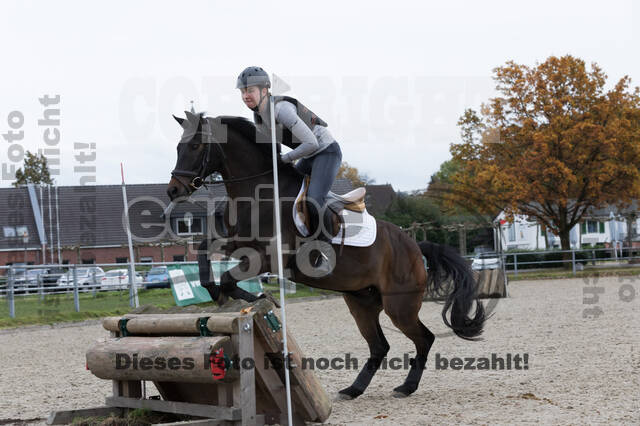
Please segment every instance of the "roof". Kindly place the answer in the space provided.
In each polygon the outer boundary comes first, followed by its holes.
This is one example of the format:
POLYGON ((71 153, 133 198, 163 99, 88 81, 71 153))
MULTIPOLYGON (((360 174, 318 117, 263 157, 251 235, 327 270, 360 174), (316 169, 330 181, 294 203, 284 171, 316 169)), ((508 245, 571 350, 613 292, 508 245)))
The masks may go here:
MULTIPOLYGON (((103 246, 127 244, 127 237, 124 219, 122 191, 122 185, 97 185, 93 186, 58 186, 58 196, 60 239, 60 246, 103 246)), ((129 220, 132 233, 138 241, 151 240, 166 241, 160 216, 169 203, 166 193, 167 183, 162 184, 139 184, 126 186, 129 209, 129 220)), ((4 227, 13 228, 26 226, 29 237, 27 248, 41 248, 41 243, 27 187, 18 188, 0 188, 0 250, 25 248, 22 237, 5 237, 4 227)), ((171 218, 183 217, 189 213, 195 217, 206 217, 209 203, 216 203, 210 207, 217 212, 223 212, 226 203, 215 201, 226 197, 226 191, 223 185, 208 185, 207 189, 202 187, 191 196, 191 201, 180 203, 171 211, 171 218)), ((56 204, 55 189, 51 188, 51 204, 49 197, 49 191, 45 186, 40 197, 40 188, 36 187, 37 202, 41 208, 46 241, 58 244, 56 228, 56 204)), ((336 179, 331 189, 338 194, 343 194, 353 189, 351 183, 346 179, 336 179)))
POLYGON ((584 218, 610 218, 612 213, 615 217, 622 216, 628 216, 632 214, 637 214, 638 210, 638 205, 637 200, 632 200, 631 204, 625 208, 620 208, 617 206, 611 206, 609 205, 599 209, 591 208, 587 209, 587 211, 584 216, 584 218))
MULTIPOLYGON (((609 220, 612 216, 617 218, 626 217, 633 215, 639 216, 638 207, 638 201, 634 199, 631 204, 623 208, 621 208, 615 205, 606 205, 600 208, 589 207, 580 220, 591 219, 609 220)), ((493 222, 497 221, 504 216, 504 210, 498 214, 493 222)), ((541 206, 537 203, 530 203, 536 207, 541 206)), ((573 200, 569 200, 570 206, 573 200)))

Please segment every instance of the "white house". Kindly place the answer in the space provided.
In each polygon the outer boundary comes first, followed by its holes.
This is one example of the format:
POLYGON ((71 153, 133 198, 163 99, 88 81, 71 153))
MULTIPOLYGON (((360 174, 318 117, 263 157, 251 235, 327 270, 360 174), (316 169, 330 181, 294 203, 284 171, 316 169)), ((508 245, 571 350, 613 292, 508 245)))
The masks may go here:
MULTIPOLYGON (((505 213, 501 212, 493 221, 497 225, 494 229, 494 240, 496 249, 500 246, 502 250, 518 249, 539 250, 544 250, 552 248, 560 248, 560 238, 549 232, 545 232, 544 227, 536 222, 520 215, 515 216, 513 222, 507 222, 505 213)), ((579 224, 573 227, 570 232, 570 239, 571 247, 576 249, 600 243, 607 243, 611 244, 624 241, 627 237, 627 223, 623 218, 609 210, 608 219, 605 214, 607 211, 600 210, 591 214, 579 224)), ((632 221, 632 237, 635 233, 640 218, 632 221)))

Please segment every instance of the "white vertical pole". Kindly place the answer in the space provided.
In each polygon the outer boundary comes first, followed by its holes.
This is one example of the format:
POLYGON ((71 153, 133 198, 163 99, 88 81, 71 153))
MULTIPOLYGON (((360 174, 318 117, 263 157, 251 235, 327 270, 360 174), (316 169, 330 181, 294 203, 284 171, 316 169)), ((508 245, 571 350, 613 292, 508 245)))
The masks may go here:
POLYGON ((51 185, 49 184, 47 189, 48 199, 48 206, 49 224, 50 230, 49 234, 50 236, 49 240, 50 256, 50 262, 52 265, 54 260, 53 247, 53 229, 52 225, 51 194, 51 185))
POLYGON ((123 168, 123 164, 121 162, 122 189, 124 208, 125 219, 129 250, 129 273, 130 295, 130 307, 139 307, 138 295, 136 286, 134 261, 135 262, 130 229, 128 210, 128 203, 127 199, 123 168))
POLYGON ((276 145, 275 116, 275 112, 273 96, 269 96, 269 101, 271 124, 272 154, 274 185, 274 205, 276 228, 276 238, 277 256, 278 276, 280 296, 283 342, 283 352, 285 371, 285 380, 287 404, 288 425, 293 426, 292 415, 291 396, 289 370, 286 320, 285 303, 285 293, 283 272, 282 257, 281 225, 279 193, 279 185, 277 164, 278 162, 276 145))
MULTIPOLYGON (((42 223, 43 231, 45 237, 46 239, 46 235, 45 224, 43 216, 43 192, 42 185, 41 183, 37 185, 39 185, 40 199, 39 201, 40 205, 40 218, 42 223)), ((41 241, 42 249, 42 265, 46 264, 46 244, 41 241)), ((26 262, 26 254, 25 256, 25 264, 26 262)), ((26 246, 25 248, 25 255, 26 253, 26 246)))
POLYGON ((56 222, 57 246, 58 264, 62 264, 61 253, 60 237, 59 216, 59 201, 58 186, 55 186, 56 211, 56 222))

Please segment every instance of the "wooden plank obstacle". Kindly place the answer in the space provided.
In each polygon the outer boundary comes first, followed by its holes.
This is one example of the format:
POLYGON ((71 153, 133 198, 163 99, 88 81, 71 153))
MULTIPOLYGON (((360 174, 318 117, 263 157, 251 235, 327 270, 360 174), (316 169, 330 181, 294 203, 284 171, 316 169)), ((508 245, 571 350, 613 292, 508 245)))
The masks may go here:
MULTIPOLYGON (((113 381, 113 395, 106 398, 106 406, 80 410, 53 412, 48 420, 48 424, 69 424, 74 417, 91 416, 121 415, 129 409, 143 408, 159 412, 188 415, 202 418, 185 424, 222 424, 237 425, 288 424, 282 349, 282 332, 278 318, 269 302, 262 300, 237 312, 226 312, 167 314, 128 314, 121 317, 108 317, 103 320, 103 327, 111 333, 111 337, 96 343, 86 353, 86 366, 96 377, 113 381), (147 398, 144 394, 144 381, 152 381, 161 395, 147 398)), ((288 332, 287 339, 291 362, 290 374, 294 424, 326 421, 331 411, 331 400, 311 370, 300 368, 303 356, 294 338, 288 332)))

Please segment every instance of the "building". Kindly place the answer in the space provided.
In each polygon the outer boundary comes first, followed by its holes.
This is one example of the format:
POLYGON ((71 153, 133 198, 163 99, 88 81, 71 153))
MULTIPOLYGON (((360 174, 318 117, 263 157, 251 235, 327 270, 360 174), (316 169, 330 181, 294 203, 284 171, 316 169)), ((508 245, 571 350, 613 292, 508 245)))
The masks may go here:
MULTIPOLYGON (((17 188, 0 188, 0 266, 24 262, 30 264, 55 263, 71 264, 110 263, 125 263, 129 261, 129 251, 123 205, 122 187, 118 185, 66 186, 51 188, 30 185, 17 188)), ((206 233, 209 226, 214 226, 217 232, 224 232, 223 215, 225 207, 226 192, 223 185, 211 185, 201 188, 191 196, 190 201, 178 204, 165 221, 160 216, 169 203, 165 184, 126 185, 128 207, 135 262, 196 261, 195 247, 206 233), (206 212, 214 212, 210 217, 206 212)), ((337 179, 331 189, 338 194, 343 194, 353 189, 351 183, 345 179, 337 179)))
MULTIPOLYGON (((589 208, 580 222, 570 230, 570 240, 571 248, 576 249, 602 244, 606 247, 640 246, 637 231, 639 224, 636 201, 628 209, 619 209, 613 205, 600 209, 589 208)), ((497 249, 499 243, 503 250, 519 249, 532 250, 543 250, 561 247, 559 236, 545 231, 545 227, 535 221, 521 215, 516 215, 512 222, 507 221, 505 213, 501 212, 494 220, 496 227, 494 234, 497 249)))
POLYGON ((387 184, 375 185, 371 184, 365 186, 366 191, 365 200, 367 211, 374 216, 379 216, 384 214, 396 198, 396 193, 393 189, 391 184, 387 184))

